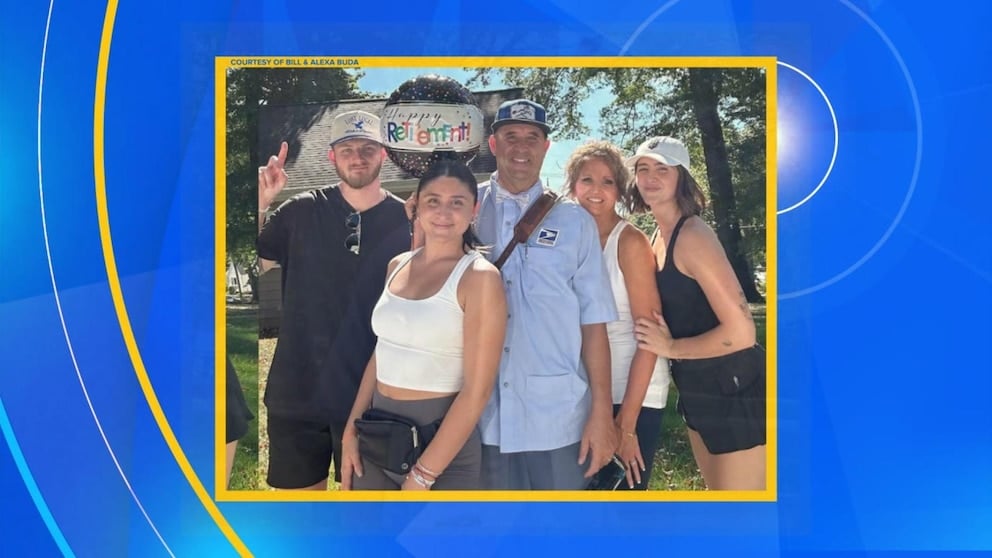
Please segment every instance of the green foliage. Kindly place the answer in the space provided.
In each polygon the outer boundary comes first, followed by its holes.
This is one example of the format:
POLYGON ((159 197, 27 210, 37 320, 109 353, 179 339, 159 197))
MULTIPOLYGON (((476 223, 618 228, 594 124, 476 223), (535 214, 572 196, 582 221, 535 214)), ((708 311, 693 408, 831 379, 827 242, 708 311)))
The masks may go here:
POLYGON ((235 310, 228 308, 226 336, 228 355, 237 373, 246 402, 256 419, 250 422, 247 433, 239 442, 231 475, 230 488, 234 490, 253 490, 260 486, 260 480, 264 478, 264 471, 259 471, 259 423, 257 419, 259 406, 258 357, 257 314, 255 310, 235 310))
POLYGON ((625 216, 631 223, 636 227, 646 234, 650 238, 657 226, 653 216, 649 213, 639 213, 625 216))
MULTIPOLYGON (((600 110, 601 135, 628 152, 633 152, 640 141, 652 136, 667 135, 681 138, 689 147, 692 164, 691 173, 709 197, 709 188, 700 132, 695 116, 688 69, 680 68, 468 68, 476 73, 469 81, 470 85, 486 86, 497 77, 510 86, 523 87, 529 97, 545 105, 556 123, 552 135, 557 140, 582 139, 590 133, 587 117, 582 114, 580 104, 596 92, 608 92, 610 101, 600 110)), ((765 266, 766 183, 766 74, 762 68, 725 68, 702 70, 713 81, 719 100, 718 111, 726 144, 736 206, 729 217, 737 220, 741 235, 742 250, 751 264, 765 266)), ((649 234, 654 229, 649 217, 638 217, 635 223, 649 234)), ((703 217, 716 228, 716 217, 709 206, 703 217)))
POLYGON ((290 69, 261 69, 233 68, 227 73, 226 130, 226 148, 227 238, 227 256, 248 273, 253 295, 257 298, 257 274, 254 243, 257 233, 257 170, 264 162, 256 151, 258 143, 258 120, 260 107, 267 105, 322 103, 362 96, 357 90, 357 81, 362 74, 338 69, 312 68, 290 69))
POLYGON ((697 466, 692 452, 685 424, 677 410, 678 390, 672 383, 669 391, 669 395, 662 421, 662 428, 651 476, 648 482, 648 489, 660 491, 706 490, 706 486, 697 466))
POLYGON ((489 86, 496 75, 505 83, 515 86, 523 86, 531 99, 545 106, 549 114, 554 116, 554 133, 558 139, 579 139, 589 134, 590 130, 580 110, 580 104, 588 98, 597 82, 598 69, 590 68, 466 68, 476 74, 465 83, 469 88, 489 86))
POLYGON ((765 304, 750 304, 750 309, 755 322, 756 334, 757 343, 763 347, 767 347, 767 308, 765 304))

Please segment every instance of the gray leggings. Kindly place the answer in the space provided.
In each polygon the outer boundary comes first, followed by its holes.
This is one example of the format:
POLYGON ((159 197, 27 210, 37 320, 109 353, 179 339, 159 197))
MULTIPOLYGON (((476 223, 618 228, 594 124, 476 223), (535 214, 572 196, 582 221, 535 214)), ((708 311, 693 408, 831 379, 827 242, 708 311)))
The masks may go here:
MULTIPOLYGON (((475 428, 465 444, 434 484, 431 490, 480 490, 480 475, 482 454, 480 434, 475 428)), ((406 417, 420 424, 427 424, 445 416, 457 394, 442 397, 422 400, 398 400, 389 398, 374 390, 371 407, 392 412, 406 417)), ((398 490, 404 481, 404 477, 379 468, 362 457, 362 467, 365 474, 360 478, 353 474, 352 485, 354 490, 398 490)))

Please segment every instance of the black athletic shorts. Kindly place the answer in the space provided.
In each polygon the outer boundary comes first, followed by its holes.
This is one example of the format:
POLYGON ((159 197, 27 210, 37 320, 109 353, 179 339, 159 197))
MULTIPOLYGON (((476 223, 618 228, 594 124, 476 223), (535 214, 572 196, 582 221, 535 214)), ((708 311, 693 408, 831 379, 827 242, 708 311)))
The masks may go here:
POLYGON ((335 480, 340 481, 341 455, 341 442, 344 426, 269 414, 267 428, 269 439, 269 464, 266 483, 275 488, 288 489, 306 488, 327 478, 332 458, 335 466, 335 480))
POLYGON ((679 392, 678 410, 689 428, 699 433, 709 452, 713 454, 722 454, 751 448, 766 443, 766 388, 765 353, 760 345, 724 356, 704 359, 671 360, 672 375, 679 392))

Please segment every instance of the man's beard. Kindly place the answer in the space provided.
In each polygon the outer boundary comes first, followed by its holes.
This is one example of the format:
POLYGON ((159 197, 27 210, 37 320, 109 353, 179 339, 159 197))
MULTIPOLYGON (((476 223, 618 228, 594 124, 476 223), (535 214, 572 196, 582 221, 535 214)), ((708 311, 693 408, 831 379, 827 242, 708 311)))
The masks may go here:
POLYGON ((347 170, 336 166, 337 173, 344 183, 354 189, 361 189, 375 181, 379 176, 381 170, 382 162, 382 161, 375 165, 369 164, 367 171, 352 173, 347 170))

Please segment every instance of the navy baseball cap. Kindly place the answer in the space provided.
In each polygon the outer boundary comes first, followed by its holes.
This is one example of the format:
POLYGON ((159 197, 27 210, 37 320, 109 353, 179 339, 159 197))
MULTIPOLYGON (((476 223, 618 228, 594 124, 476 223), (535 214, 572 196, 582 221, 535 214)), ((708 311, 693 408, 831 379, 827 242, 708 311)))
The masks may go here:
POLYGON ((533 125, 539 128, 544 132, 546 136, 550 133, 550 128, 547 124, 546 110, 542 105, 527 99, 517 99, 504 102, 498 108, 495 119, 491 127, 494 134, 498 128, 505 124, 516 123, 533 125))

